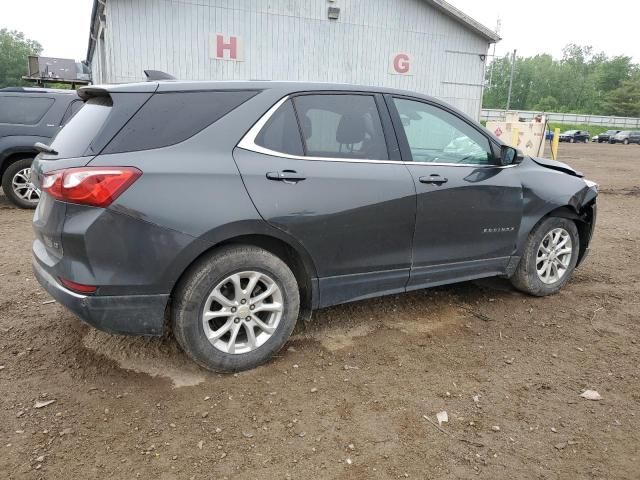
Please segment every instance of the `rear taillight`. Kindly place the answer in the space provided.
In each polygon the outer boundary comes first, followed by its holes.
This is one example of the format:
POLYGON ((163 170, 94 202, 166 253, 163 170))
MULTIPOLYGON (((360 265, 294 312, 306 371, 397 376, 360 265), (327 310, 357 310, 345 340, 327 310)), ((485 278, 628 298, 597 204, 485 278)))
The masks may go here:
POLYGON ((41 184, 42 190, 57 199, 67 202, 106 208, 138 178, 142 175, 141 171, 133 167, 81 167, 55 171, 44 175, 41 184))
POLYGON ((70 280, 59 277, 60 282, 68 289, 78 293, 89 294, 95 293, 97 290, 96 286, 81 284, 70 280))

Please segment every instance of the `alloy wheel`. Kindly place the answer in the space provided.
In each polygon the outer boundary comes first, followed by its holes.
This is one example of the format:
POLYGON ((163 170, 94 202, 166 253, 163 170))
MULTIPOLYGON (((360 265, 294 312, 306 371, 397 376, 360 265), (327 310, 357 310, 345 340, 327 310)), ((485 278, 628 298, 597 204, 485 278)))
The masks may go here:
POLYGON ((17 197, 31 204, 37 204, 40 198, 40 190, 35 187, 31 181, 31 168, 25 168, 16 172, 12 179, 12 187, 13 191, 17 197))
POLYGON ((225 353, 234 354, 248 353, 262 346, 275 332, 282 318, 284 307, 282 291, 275 281, 267 274, 255 271, 243 271, 232 274, 217 284, 208 296, 202 314, 202 323, 206 337, 215 348, 225 353))
POLYGON ((547 233, 542 240, 537 251, 536 262, 536 269, 538 276, 543 283, 548 284, 553 284, 559 281, 566 273, 570 265, 573 251, 572 239, 568 231, 562 228, 555 228, 547 233))

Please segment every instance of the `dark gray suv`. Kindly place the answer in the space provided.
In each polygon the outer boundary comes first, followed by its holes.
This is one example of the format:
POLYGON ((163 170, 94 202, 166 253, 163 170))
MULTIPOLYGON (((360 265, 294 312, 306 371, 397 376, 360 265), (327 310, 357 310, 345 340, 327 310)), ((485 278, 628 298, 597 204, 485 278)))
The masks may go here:
POLYGON ((38 142, 48 143, 77 112, 82 107, 83 103, 74 90, 14 87, 0 89, 0 177, 3 190, 8 199, 17 206, 23 208, 35 208, 39 199, 40 193, 31 183, 31 164, 37 152, 33 145, 38 142))
POLYGON ((555 293, 566 283, 587 252, 595 223, 597 186, 563 163, 523 156, 457 110, 430 97, 404 91, 344 85, 279 82, 151 82, 139 84, 83 88, 80 93, 87 103, 34 162, 35 180, 44 193, 33 220, 36 237, 33 246, 35 276, 53 297, 94 327, 119 334, 158 335, 170 329, 186 353, 203 367, 218 371, 241 371, 265 362, 284 345, 298 320, 307 320, 312 310, 340 303, 489 276, 507 276, 519 290, 540 296, 555 293))

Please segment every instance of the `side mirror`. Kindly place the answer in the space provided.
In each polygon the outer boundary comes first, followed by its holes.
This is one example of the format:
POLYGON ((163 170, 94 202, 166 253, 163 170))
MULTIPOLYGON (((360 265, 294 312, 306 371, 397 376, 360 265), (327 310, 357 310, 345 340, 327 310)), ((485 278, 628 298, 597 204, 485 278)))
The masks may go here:
POLYGON ((500 153, 500 165, 505 166, 519 163, 523 160, 523 155, 521 151, 513 147, 506 145, 502 145, 500 153))

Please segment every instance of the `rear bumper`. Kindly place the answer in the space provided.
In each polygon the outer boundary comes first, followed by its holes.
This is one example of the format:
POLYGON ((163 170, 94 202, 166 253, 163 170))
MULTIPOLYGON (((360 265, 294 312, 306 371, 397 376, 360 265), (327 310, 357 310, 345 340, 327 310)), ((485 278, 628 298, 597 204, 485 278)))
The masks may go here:
POLYGON ((164 328, 165 313, 169 298, 169 294, 153 295, 102 296, 88 296, 75 293, 65 288, 52 277, 34 257, 33 262, 33 271, 36 278, 46 291, 59 303, 63 305, 88 324, 100 330, 111 333, 135 335, 157 336, 162 335, 164 328))

